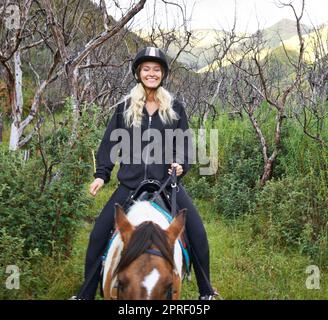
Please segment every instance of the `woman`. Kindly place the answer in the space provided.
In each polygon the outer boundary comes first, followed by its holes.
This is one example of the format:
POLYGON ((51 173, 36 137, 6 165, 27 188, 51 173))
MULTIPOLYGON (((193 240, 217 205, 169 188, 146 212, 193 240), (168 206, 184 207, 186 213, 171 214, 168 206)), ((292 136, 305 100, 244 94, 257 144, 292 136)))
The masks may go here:
MULTIPOLYGON (((125 129, 130 135, 130 152, 132 148, 132 138, 139 128, 140 135, 147 129, 157 129, 162 135, 161 161, 165 159, 165 129, 188 129, 188 123, 184 108, 181 103, 172 99, 171 95, 161 86, 167 76, 169 70, 165 55, 159 48, 147 47, 140 51, 136 56, 133 62, 132 71, 138 83, 131 91, 124 101, 118 105, 101 142, 97 155, 97 167, 94 180, 90 186, 90 192, 94 197, 104 184, 109 181, 111 172, 115 164, 113 148, 117 141, 111 141, 110 137, 115 129, 125 129)), ((120 183, 118 187, 114 192, 97 219, 90 238, 86 256, 85 279, 88 279, 88 284, 78 296, 79 299, 94 299, 98 284, 101 265, 97 265, 95 270, 95 263, 104 252, 108 241, 108 236, 114 227, 114 203, 123 204, 132 190, 136 189, 143 179, 155 179, 163 183, 172 172, 172 168, 176 167, 176 174, 179 180, 189 170, 187 144, 184 144, 184 159, 177 160, 179 152, 174 152, 175 162, 167 164, 163 161, 149 163, 143 159, 136 162, 136 148, 129 154, 127 163, 121 162, 117 177, 120 183)), ((215 293, 209 283, 209 251, 206 233, 200 217, 190 198, 179 181, 177 196, 177 204, 179 208, 187 208, 186 228, 192 250, 191 258, 193 262, 200 294, 199 299, 213 299, 215 293)), ((143 150, 147 141, 140 141, 142 148, 137 150, 143 150)))

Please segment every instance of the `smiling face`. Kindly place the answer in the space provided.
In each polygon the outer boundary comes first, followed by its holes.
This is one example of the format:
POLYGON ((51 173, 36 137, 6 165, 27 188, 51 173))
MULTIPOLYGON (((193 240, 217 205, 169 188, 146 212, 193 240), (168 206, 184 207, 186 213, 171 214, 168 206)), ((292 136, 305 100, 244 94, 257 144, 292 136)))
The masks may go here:
POLYGON ((139 78, 146 88, 151 89, 157 89, 159 86, 163 77, 163 73, 162 68, 160 64, 156 62, 143 62, 140 66, 139 78))

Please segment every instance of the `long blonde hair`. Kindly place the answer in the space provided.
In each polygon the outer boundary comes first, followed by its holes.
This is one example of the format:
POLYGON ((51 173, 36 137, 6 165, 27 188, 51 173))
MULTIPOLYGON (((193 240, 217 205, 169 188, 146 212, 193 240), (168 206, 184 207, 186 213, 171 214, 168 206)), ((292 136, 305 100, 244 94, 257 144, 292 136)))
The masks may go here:
MULTIPOLYGON (((140 127, 143 113, 143 108, 146 102, 146 92, 142 83, 138 83, 135 87, 132 88, 129 95, 124 98, 125 102, 129 101, 129 105, 124 112, 124 120, 127 127, 135 126, 136 127, 140 127)), ((173 96, 166 90, 161 86, 156 89, 154 96, 155 100, 159 105, 159 115, 161 120, 164 124, 171 123, 175 120, 179 120, 179 117, 172 107, 173 101, 173 96)))

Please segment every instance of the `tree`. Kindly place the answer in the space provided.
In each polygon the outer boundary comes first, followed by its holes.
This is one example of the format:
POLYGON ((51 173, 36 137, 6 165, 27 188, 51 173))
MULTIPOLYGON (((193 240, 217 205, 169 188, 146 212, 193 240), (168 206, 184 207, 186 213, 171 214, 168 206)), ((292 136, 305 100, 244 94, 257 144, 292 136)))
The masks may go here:
POLYGON ((328 115, 327 109, 328 101, 328 28, 327 27, 315 28, 314 26, 310 39, 313 45, 308 49, 313 51, 314 58, 312 62, 306 64, 306 74, 298 84, 296 92, 294 94, 293 114, 301 127, 305 135, 306 135, 315 141, 322 147, 327 147, 327 141, 324 140, 323 136, 323 132, 325 128, 325 122, 328 115))
POLYGON ((252 36, 240 46, 238 54, 232 55, 229 59, 232 66, 232 77, 230 78, 231 94, 229 98, 229 102, 236 111, 240 112, 241 108, 247 114, 261 147, 264 162, 262 174, 260 178, 260 185, 264 186, 271 177, 273 172, 273 167, 281 148, 283 122, 286 118, 286 110, 291 94, 296 91, 304 75, 304 41, 301 29, 301 21, 304 11, 304 0, 302 0, 301 12, 297 13, 295 8, 292 2, 286 3, 280 2, 280 7, 290 7, 294 14, 296 21, 299 44, 299 50, 295 61, 292 60, 285 49, 286 55, 290 63, 292 71, 288 78, 281 82, 281 69, 275 67, 275 59, 273 59, 273 55, 265 51, 265 44, 260 31, 252 36), (271 149, 268 144, 268 138, 264 133, 258 118, 266 105, 270 105, 269 111, 275 111, 275 127, 272 133, 273 137, 273 144, 271 149))
MULTIPOLYGON (((65 30, 65 25, 61 25, 59 20, 58 11, 51 0, 42 0, 42 3, 46 11, 47 19, 52 32, 55 43, 60 55, 62 65, 64 68, 67 79, 73 107, 73 134, 71 142, 75 141, 77 126, 79 119, 79 106, 80 102, 79 79, 80 74, 79 73, 81 65, 93 51, 118 33, 144 6, 146 0, 141 0, 129 8, 129 10, 123 15, 119 21, 115 22, 110 26, 108 24, 108 15, 104 12, 104 22, 105 30, 86 43, 79 52, 74 51, 68 45, 66 33, 70 31, 65 30)), ((84 65, 83 69, 87 69, 87 65, 84 65)), ((76 2, 78 7, 80 2, 76 2)))

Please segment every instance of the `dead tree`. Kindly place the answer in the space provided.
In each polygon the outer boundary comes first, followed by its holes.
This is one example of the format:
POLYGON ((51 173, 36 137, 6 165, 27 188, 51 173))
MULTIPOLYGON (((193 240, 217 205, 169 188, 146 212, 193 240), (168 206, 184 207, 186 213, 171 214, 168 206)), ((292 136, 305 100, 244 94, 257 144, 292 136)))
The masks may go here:
MULTIPOLYGON (((12 131, 18 131, 19 133, 22 114, 22 87, 21 80, 20 57, 19 49, 22 42, 25 31, 25 28, 32 2, 31 0, 25 0, 22 7, 18 7, 18 3, 10 3, 6 1, 1 8, 1 40, 0 63, 3 70, 4 78, 8 94, 9 102, 11 107, 13 120, 12 131), (14 69, 12 66, 12 61, 15 56, 14 69), (9 13, 9 17, 5 15, 9 13)), ((14 150, 16 147, 10 148, 14 150)))
POLYGON ((51 0, 41 0, 42 4, 46 12, 48 24, 51 29, 54 39, 60 55, 62 65, 65 71, 65 74, 67 78, 73 109, 73 126, 72 131, 73 133, 71 141, 73 142, 76 138, 78 121, 79 121, 79 93, 79 79, 80 75, 79 72, 82 64, 94 50, 103 44, 115 35, 126 26, 129 21, 141 10, 143 9, 146 0, 140 0, 135 4, 122 16, 120 20, 109 25, 107 21, 108 15, 104 15, 106 21, 104 21, 105 30, 104 30, 82 46, 82 48, 78 51, 73 51, 68 45, 65 38, 65 26, 61 25, 57 11, 51 0))
MULTIPOLYGON (((241 46, 239 54, 234 57, 229 58, 234 74, 231 85, 232 93, 230 97, 230 104, 237 110, 242 108, 246 113, 253 127, 262 150, 262 154, 264 162, 262 174, 260 178, 260 185, 264 186, 271 177, 273 172, 273 167, 281 148, 283 122, 286 118, 286 111, 289 97, 295 92, 304 75, 304 40, 302 36, 301 25, 301 21, 304 11, 304 0, 302 0, 302 5, 301 12, 297 13, 293 4, 280 2, 281 6, 290 7, 294 14, 296 21, 299 43, 299 50, 297 56, 296 61, 289 59, 292 70, 292 80, 283 82, 281 81, 280 77, 274 74, 276 70, 269 65, 273 60, 271 54, 265 54, 264 50, 265 45, 261 36, 261 32, 259 32, 241 46), (268 142, 269 138, 265 136, 258 117, 264 107, 264 102, 270 106, 270 111, 275 109, 275 127, 273 133, 273 145, 269 149, 268 142)), ((288 53, 285 51, 287 58, 289 58, 288 53)))
POLYGON ((311 37, 311 41, 314 57, 312 62, 306 64, 306 73, 298 85, 297 90, 294 94, 293 114, 296 119, 303 130, 304 134, 320 145, 322 148, 327 147, 327 142, 322 135, 325 128, 325 122, 328 115, 327 107, 328 103, 328 32, 325 33, 325 28, 314 28, 311 37))

